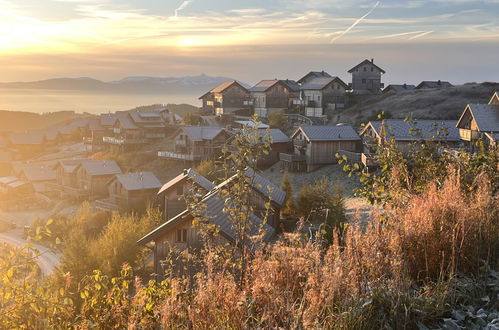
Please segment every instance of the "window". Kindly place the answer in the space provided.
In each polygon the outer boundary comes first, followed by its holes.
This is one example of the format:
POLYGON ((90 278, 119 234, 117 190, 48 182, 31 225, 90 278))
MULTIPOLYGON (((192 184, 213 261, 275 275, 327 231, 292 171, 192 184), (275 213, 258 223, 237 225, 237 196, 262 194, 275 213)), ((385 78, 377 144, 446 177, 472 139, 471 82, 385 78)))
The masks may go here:
POLYGON ((364 71, 367 71, 367 67, 364 67, 364 71))
POLYGON ((372 68, 371 66, 371 72, 375 71, 374 70, 373 66, 372 68))
POLYGON ((177 195, 183 195, 183 187, 184 186, 181 185, 177 186, 177 190, 176 191, 177 195))
POLYGON ((186 243, 187 241, 187 229, 178 229, 176 233, 176 242, 179 243, 186 243))
POLYGON ((362 79, 362 84, 366 84, 366 79, 362 79))

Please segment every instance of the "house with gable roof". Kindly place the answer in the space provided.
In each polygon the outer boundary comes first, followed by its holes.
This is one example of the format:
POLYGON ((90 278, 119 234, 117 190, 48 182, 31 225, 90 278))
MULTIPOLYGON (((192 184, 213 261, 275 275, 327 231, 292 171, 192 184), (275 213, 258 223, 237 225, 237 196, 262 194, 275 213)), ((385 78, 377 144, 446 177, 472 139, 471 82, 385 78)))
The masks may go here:
POLYGON ((380 94, 383 87, 384 89, 384 85, 381 81, 381 76, 387 72, 374 63, 374 59, 369 60, 367 59, 360 63, 349 70, 348 73, 352 73, 352 80, 351 87, 354 94, 380 94))
POLYGON ((314 79, 319 78, 331 78, 332 76, 328 73, 323 70, 324 71, 312 71, 308 73, 297 81, 297 82, 300 86, 309 82, 314 79))
POLYGON ((88 197, 90 199, 95 199, 107 196, 108 194, 108 189, 107 184, 115 175, 123 173, 115 160, 84 160, 75 168, 77 180, 77 189, 80 190, 80 195, 88 197))
POLYGON ((250 88, 251 97, 253 101, 254 109, 255 113, 261 117, 265 118, 269 115, 278 111, 293 108, 293 106, 299 107, 299 103, 295 102, 300 100, 300 86, 293 80, 276 80, 262 80, 254 86, 250 88))
POLYGON ((328 110, 332 111, 338 109, 344 108, 345 104, 346 92, 350 87, 338 77, 320 77, 311 79, 304 83, 300 87, 301 93, 301 97, 304 107, 304 114, 308 117, 325 117, 328 110))
POLYGON ((218 156, 230 135, 225 129, 219 127, 209 126, 182 126, 175 132, 167 144, 169 150, 158 152, 158 157, 172 159, 188 161, 199 161, 208 159, 212 159, 218 156))
POLYGON ((488 104, 468 104, 461 115, 456 125, 459 130, 460 138, 468 144, 473 151, 474 143, 480 140, 484 141, 486 145, 493 147, 497 146, 499 138, 499 92, 495 92, 491 98, 488 104))
POLYGON ((414 88, 417 89, 427 89, 444 88, 453 87, 453 85, 447 81, 443 81, 440 80, 436 81, 423 81, 414 88))
POLYGON ((240 110, 248 110, 251 106, 249 91, 240 83, 234 80, 225 82, 219 85, 198 98, 202 101, 202 111, 209 113, 214 113, 218 115, 224 115, 231 114, 240 110))

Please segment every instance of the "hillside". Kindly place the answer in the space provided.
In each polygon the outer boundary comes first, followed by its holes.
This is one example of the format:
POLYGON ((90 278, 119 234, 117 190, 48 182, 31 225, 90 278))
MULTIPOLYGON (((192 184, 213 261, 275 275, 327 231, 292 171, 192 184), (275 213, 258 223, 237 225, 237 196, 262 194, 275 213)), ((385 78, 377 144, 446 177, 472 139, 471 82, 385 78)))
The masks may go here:
POLYGON ((28 112, 12 111, 0 110, 0 132, 20 132, 30 130, 44 129, 76 119, 91 116, 88 114, 79 114, 72 111, 67 111, 48 113, 41 114, 28 112))
POLYGON ((412 113, 413 118, 426 119, 457 119, 467 104, 472 103, 487 103, 494 91, 499 90, 499 83, 470 83, 466 84, 444 89, 432 89, 407 91, 395 94, 372 96, 357 104, 351 107, 346 109, 333 119, 333 122, 345 122, 353 124, 358 124, 371 120, 376 119, 377 114, 384 110, 385 118, 392 118, 403 119, 412 113))

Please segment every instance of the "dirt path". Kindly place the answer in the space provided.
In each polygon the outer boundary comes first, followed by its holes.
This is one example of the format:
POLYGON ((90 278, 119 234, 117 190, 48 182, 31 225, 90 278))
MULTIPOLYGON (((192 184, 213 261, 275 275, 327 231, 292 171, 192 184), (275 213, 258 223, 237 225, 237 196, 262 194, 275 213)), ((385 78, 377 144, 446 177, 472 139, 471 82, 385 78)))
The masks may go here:
POLYGON ((39 266, 43 276, 47 276, 53 273, 53 272, 58 266, 60 262, 60 256, 52 252, 47 248, 38 244, 34 244, 18 237, 20 235, 13 231, 9 231, 11 232, 0 233, 0 241, 16 247, 21 247, 27 244, 29 244, 41 253, 40 254, 36 261, 39 266))

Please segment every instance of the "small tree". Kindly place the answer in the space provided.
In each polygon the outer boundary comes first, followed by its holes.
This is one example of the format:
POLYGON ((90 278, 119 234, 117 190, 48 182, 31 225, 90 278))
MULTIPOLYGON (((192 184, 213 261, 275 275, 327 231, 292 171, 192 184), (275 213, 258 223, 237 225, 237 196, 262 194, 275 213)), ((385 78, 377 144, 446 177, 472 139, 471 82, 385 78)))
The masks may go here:
POLYGON ((276 128, 283 130, 285 129, 286 123, 286 119, 284 113, 282 110, 271 114, 268 116, 269 124, 271 127, 276 128))
POLYGON ((281 189, 286 193, 286 197, 284 202, 284 206, 281 211, 281 215, 286 216, 290 216, 295 215, 295 203, 293 195, 293 187, 290 180, 288 172, 285 172, 284 176, 283 177, 281 185, 281 189))

